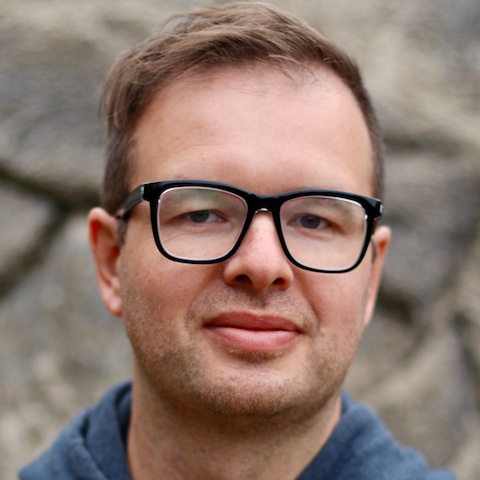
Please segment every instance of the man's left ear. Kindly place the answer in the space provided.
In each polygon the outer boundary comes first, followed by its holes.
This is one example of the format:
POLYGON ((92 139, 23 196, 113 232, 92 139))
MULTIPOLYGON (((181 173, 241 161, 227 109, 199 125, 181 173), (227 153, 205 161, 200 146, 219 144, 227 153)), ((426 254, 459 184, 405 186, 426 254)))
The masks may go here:
POLYGON ((372 259, 373 263, 368 291, 368 296, 366 308, 365 325, 367 325, 370 321, 374 310, 380 282, 384 263, 391 239, 391 231, 389 227, 381 225, 376 230, 372 237, 372 259))
POLYGON ((90 211, 88 218, 89 234, 90 245, 95 264, 99 289, 106 307, 113 315, 118 317, 122 315, 122 306, 120 292, 119 265, 120 257, 120 246, 118 243, 118 225, 117 220, 102 208, 95 208, 90 211))

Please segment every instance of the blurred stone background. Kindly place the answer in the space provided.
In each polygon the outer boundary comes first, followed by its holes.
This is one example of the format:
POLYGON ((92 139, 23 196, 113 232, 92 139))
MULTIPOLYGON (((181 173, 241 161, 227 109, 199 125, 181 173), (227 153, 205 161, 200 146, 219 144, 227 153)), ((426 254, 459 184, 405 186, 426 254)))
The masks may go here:
MULTIPOLYGON (((449 465, 462 480, 480 479, 480 26, 479 0, 355 0, 276 1, 308 20, 342 44, 360 63, 384 125, 388 148, 386 220, 395 230, 375 320, 368 330, 357 361, 348 379, 349 388, 358 398, 375 406, 401 441, 422 449, 433 465, 449 465)), ((119 52, 146 36, 166 15, 201 3, 197 1, 151 0, 0 0, 0 479, 14 478, 18 468, 48 445, 61 427, 81 408, 97 400, 106 387, 129 376, 130 351, 119 320, 110 318, 100 300, 88 249, 85 222, 86 210, 95 203, 102 172, 102 128, 97 116, 97 103, 102 79, 119 52)))

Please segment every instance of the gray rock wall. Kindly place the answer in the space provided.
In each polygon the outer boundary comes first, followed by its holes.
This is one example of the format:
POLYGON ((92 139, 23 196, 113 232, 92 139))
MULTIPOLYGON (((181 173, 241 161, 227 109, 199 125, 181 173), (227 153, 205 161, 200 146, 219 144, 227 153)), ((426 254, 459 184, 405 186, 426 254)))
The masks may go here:
MULTIPOLYGON (((340 42, 361 64, 385 128, 389 153, 387 169, 386 222, 394 228, 394 239, 376 314, 347 382, 356 397, 375 406, 400 440, 423 450, 433 465, 448 464, 464 480, 480 479, 480 186, 480 3, 476 0, 388 0, 334 0, 286 1, 275 2, 301 15, 340 42)), ((48 445, 60 427, 81 408, 95 401, 109 385, 129 376, 130 351, 119 320, 110 318, 100 302, 86 239, 85 213, 95 203, 102 170, 102 129, 97 117, 97 104, 102 78, 118 53, 146 35, 166 14, 200 2, 189 1, 0 0, 0 478, 13 478, 17 468, 48 445)))

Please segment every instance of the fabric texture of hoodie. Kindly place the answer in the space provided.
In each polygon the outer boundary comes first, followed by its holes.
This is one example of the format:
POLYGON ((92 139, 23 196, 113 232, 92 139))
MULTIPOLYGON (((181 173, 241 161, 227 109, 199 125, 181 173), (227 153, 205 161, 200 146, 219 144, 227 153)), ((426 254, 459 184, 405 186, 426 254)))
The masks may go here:
MULTIPOLYGON (((349 395, 344 393, 342 399, 342 417, 326 444, 304 471, 296 480, 456 480, 451 472, 444 470, 430 470, 423 456, 411 449, 401 446, 396 442, 375 413, 369 407, 355 403, 349 395)), ((131 480, 126 457, 126 440, 128 433, 131 399, 131 383, 125 383, 111 389, 97 405, 84 411, 66 428, 62 431, 52 447, 38 459, 20 471, 20 480, 131 480)))

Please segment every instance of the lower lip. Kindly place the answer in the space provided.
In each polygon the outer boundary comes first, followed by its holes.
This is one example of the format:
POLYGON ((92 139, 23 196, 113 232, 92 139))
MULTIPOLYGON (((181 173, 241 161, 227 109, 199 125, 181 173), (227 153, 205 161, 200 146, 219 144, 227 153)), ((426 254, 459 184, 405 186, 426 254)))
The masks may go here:
POLYGON ((299 332, 282 330, 259 330, 247 329, 223 326, 208 326, 207 331, 223 344, 230 348, 247 351, 266 352, 280 350, 285 348, 292 344, 298 338, 299 332))

